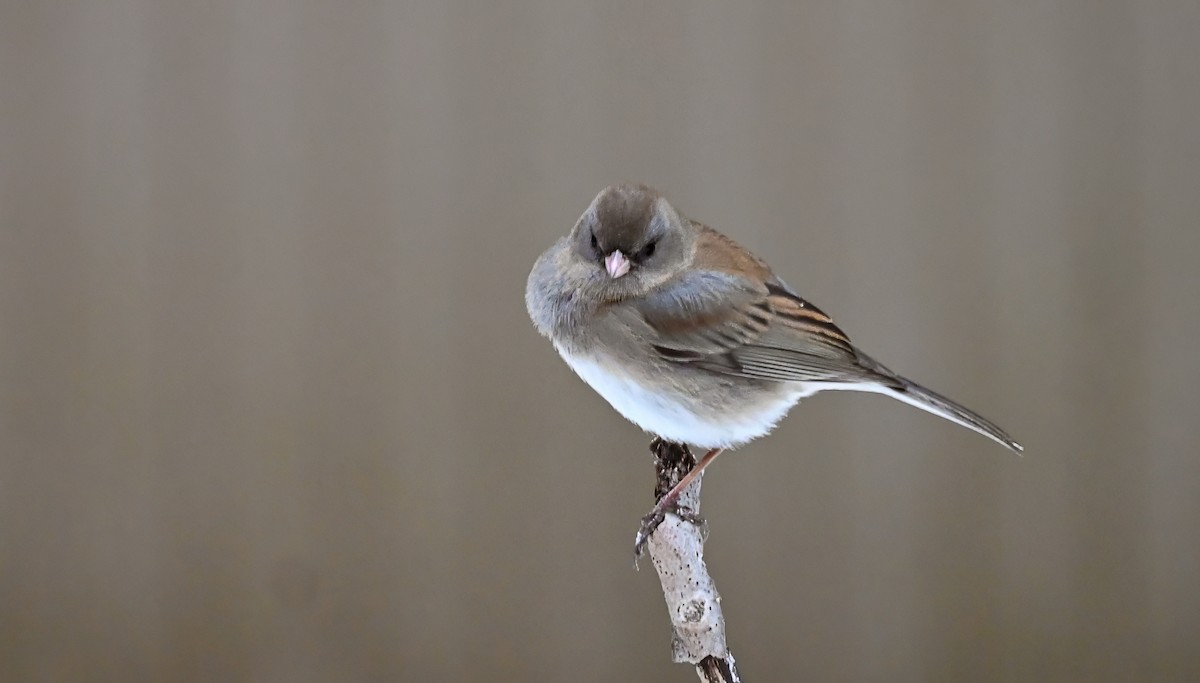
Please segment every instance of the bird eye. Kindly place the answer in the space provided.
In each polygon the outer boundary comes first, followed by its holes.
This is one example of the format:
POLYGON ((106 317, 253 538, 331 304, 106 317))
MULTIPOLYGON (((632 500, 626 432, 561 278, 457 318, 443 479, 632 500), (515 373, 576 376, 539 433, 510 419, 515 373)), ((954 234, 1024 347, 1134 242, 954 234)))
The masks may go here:
POLYGON ((642 249, 639 254, 640 258, 647 258, 651 256, 655 253, 656 245, 656 241, 652 241, 645 245, 642 249))
POLYGON ((599 251, 598 239, 593 231, 590 238, 591 247, 595 250, 599 251))

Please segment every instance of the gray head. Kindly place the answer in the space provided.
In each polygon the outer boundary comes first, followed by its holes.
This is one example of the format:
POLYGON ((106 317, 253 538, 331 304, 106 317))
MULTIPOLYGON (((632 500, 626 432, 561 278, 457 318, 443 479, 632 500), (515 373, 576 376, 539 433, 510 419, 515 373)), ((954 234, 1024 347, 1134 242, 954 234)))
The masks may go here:
POLYGON ((687 221, 656 191, 646 186, 625 184, 606 188, 598 194, 576 224, 570 236, 571 246, 577 256, 594 269, 594 280, 614 299, 640 294, 665 281, 690 263, 695 249, 695 232, 687 221))

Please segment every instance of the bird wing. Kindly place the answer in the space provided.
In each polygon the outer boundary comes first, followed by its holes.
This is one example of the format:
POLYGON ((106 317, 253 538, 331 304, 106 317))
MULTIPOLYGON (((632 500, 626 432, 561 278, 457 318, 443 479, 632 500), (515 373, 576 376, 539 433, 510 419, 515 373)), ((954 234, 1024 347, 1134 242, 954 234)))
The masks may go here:
MULTIPOLYGON (((873 381, 890 384, 895 375, 856 350, 845 333, 823 311, 795 294, 785 283, 774 277, 764 263, 743 249, 699 249, 700 254, 716 254, 641 301, 637 310, 652 331, 650 342, 655 351, 669 361, 689 364, 723 374, 778 381, 873 381)), ((701 239, 718 240, 731 244, 727 237, 701 226, 701 239)))

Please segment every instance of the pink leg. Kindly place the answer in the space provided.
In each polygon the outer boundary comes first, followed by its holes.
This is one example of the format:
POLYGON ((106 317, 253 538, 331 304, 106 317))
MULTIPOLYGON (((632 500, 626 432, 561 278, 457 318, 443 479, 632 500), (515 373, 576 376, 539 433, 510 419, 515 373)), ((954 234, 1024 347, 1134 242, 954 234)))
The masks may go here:
POLYGON ((677 508, 678 500, 682 493, 724 449, 714 448, 707 452, 701 459, 687 474, 660 499, 652 510, 642 521, 642 526, 637 535, 635 542, 635 563, 649 537, 662 522, 667 512, 671 512, 678 515, 688 521, 700 523, 699 518, 692 514, 682 513, 677 508))

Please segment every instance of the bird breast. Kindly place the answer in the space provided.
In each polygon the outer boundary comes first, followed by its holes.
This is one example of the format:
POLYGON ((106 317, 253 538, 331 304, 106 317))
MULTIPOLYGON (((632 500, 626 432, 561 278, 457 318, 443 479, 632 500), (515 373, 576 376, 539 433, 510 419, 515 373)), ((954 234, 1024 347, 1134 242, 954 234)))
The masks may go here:
POLYGON ((651 384, 624 371, 614 362, 599 355, 577 353, 557 344, 556 349, 573 371, 625 418, 647 431, 668 440, 709 448, 728 448, 743 444, 768 433, 798 400, 812 392, 798 383, 776 385, 769 390, 761 386, 740 388, 728 380, 710 379, 689 391, 678 386, 651 384))

